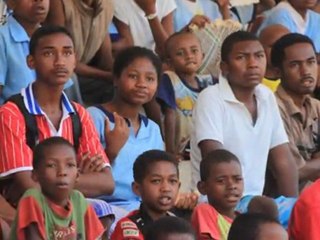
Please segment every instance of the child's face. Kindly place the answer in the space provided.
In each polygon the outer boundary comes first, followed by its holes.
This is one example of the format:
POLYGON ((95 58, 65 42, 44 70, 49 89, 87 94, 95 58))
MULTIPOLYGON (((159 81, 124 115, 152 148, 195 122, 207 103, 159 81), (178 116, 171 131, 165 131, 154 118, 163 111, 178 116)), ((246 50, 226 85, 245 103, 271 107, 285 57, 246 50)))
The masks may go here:
POLYGON ((186 74, 195 74, 199 68, 202 62, 203 55, 199 40, 193 34, 189 33, 190 34, 185 34, 177 36, 173 39, 170 45, 170 50, 168 62, 170 66, 172 66, 177 73, 186 74))
POLYGON ((41 187, 42 192, 52 201, 57 204, 64 206, 67 202, 70 193, 73 189, 78 176, 77 164, 76 159, 76 155, 74 151, 70 146, 64 145, 54 145, 56 146, 47 147, 45 150, 43 162, 40 163, 38 169, 33 171, 33 178, 38 181, 41 187))
POLYGON ((14 16, 23 26, 28 25, 43 23, 47 16, 49 8, 49 0, 37 0, 39 1, 31 0, 9 0, 8 3, 9 7, 14 11, 14 16))
POLYGON ((209 203, 216 208, 216 210, 223 214, 227 215, 231 210, 232 212, 242 197, 243 189, 243 180, 242 175, 241 168, 239 163, 235 161, 225 162, 211 165, 210 172, 209 176, 206 181, 199 182, 198 186, 199 190, 202 194, 207 195, 209 203))
POLYGON ((151 61, 147 58, 137 58, 129 65, 122 72, 119 78, 114 81, 114 84, 116 88, 116 92, 117 96, 121 98, 125 101, 130 104, 137 105, 141 105, 146 103, 150 101, 153 97, 157 89, 158 83, 157 71, 151 61))
POLYGON ((160 217, 164 214, 174 206, 177 195, 180 185, 177 170, 175 165, 169 162, 165 161, 160 161, 153 164, 149 167, 148 172, 141 184, 135 182, 133 186, 134 186, 134 192, 140 195, 147 210, 151 217, 156 218, 160 217))
POLYGON ((259 232, 257 240, 267 240, 271 239, 274 240, 288 240, 288 235, 284 228, 279 224, 273 223, 265 223, 259 227, 259 232))
POLYGON ((28 65, 31 69, 35 69, 37 76, 37 80, 42 82, 48 85, 55 86, 63 86, 68 80, 72 74, 74 70, 76 64, 76 60, 75 56, 73 43, 70 37, 63 33, 57 33, 49 35, 40 38, 36 47, 34 54, 28 56, 28 65))

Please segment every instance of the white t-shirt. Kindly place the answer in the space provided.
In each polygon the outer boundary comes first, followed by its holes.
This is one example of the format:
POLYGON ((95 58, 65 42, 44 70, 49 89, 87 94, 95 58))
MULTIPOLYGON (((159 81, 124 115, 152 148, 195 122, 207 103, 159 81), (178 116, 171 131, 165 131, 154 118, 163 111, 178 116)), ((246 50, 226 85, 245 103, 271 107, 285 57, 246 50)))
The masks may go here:
POLYGON ((220 76, 219 83, 204 90, 200 94, 193 112, 194 132, 191 136, 191 153, 192 175, 192 188, 196 190, 196 185, 200 178, 199 170, 201 158, 201 153, 198 144, 203 140, 214 140, 219 142, 228 150, 233 153, 239 158, 242 168, 244 180, 244 195, 261 195, 264 187, 266 166, 269 150, 281 144, 289 142, 284 128, 275 97, 271 91, 261 84, 256 87, 255 94, 257 102, 258 116, 254 126, 251 115, 243 103, 237 100, 229 84, 225 78, 220 76))
MULTIPOLYGON (((136 4, 134 0, 113 0, 114 4, 114 16, 119 20, 129 26, 133 39, 135 46, 139 46, 148 48, 154 51, 155 47, 155 42, 147 19, 143 10, 136 4)), ((176 5, 174 0, 156 0, 156 8, 157 14, 160 20, 160 21, 165 17, 176 9, 176 5)))

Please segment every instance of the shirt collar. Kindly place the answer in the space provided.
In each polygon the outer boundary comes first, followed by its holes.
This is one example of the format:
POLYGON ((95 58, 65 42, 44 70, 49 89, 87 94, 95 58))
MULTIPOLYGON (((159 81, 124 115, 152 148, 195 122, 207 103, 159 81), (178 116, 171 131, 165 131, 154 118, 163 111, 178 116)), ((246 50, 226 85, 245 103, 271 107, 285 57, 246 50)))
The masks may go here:
MULTIPOLYGON (((222 96, 222 98, 226 101, 237 103, 241 103, 235 96, 231 87, 227 79, 221 74, 220 73, 218 87, 219 87, 219 91, 222 96)), ((262 100, 267 98, 266 93, 261 89, 265 87, 260 84, 254 88, 254 93, 257 98, 262 100)))
POLYGON ((30 40, 29 35, 28 37, 27 33, 20 23, 11 15, 9 15, 7 21, 8 26, 10 34, 12 38, 15 42, 29 42, 30 40))
MULTIPOLYGON (((45 114, 40 107, 37 101, 34 97, 32 86, 34 84, 32 83, 25 88, 21 90, 21 94, 23 97, 24 103, 29 113, 35 115, 45 115, 45 114)), ((62 108, 63 112, 66 112, 68 114, 75 113, 75 111, 71 103, 68 98, 65 94, 66 93, 62 92, 61 100, 62 108)))
MULTIPOLYGON (((298 114, 302 114, 300 110, 295 104, 293 100, 290 96, 285 90, 282 86, 281 84, 280 84, 275 94, 285 103, 288 110, 288 113, 292 116, 298 114)), ((310 105, 311 103, 311 97, 309 96, 307 96, 304 103, 310 105)))
MULTIPOLYGON (((113 113, 112 113, 108 111, 104 108, 102 106, 98 106, 98 108, 104 112, 108 118, 110 122, 114 123, 114 117, 113 113)), ((140 123, 141 122, 143 122, 146 128, 148 125, 148 118, 146 116, 139 114, 140 123)), ((131 125, 130 122, 126 117, 125 120, 130 128, 131 125)))

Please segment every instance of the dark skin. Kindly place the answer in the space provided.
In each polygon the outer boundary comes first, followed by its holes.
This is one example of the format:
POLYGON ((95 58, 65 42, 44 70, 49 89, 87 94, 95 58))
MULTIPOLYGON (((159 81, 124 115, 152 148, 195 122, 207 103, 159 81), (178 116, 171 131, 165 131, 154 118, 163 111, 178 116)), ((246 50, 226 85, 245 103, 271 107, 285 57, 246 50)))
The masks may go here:
MULTIPOLYGON (((112 77, 111 68, 112 68, 113 60, 111 49, 111 40, 108 34, 105 39, 101 45, 94 58, 96 61, 96 66, 91 66, 84 63, 78 62, 74 71, 81 76, 94 78, 111 81, 112 77)), ((46 20, 47 23, 55 25, 64 26, 66 25, 65 20, 66 22, 63 7, 61 0, 55 1, 50 1, 50 11, 46 20)), ((91 0, 82 0, 90 7, 94 2, 91 0)))

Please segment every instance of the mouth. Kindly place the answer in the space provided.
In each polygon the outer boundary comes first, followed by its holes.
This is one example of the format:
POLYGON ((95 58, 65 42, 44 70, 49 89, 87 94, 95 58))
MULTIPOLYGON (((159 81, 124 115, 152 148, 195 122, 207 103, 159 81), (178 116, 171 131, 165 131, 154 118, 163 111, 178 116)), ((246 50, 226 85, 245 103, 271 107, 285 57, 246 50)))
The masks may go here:
POLYGON ((69 188, 69 184, 66 182, 60 182, 56 183, 56 186, 60 189, 65 189, 69 188))
POLYGON ((38 5, 34 7, 34 13, 37 15, 43 15, 47 13, 46 9, 41 5, 38 5))
POLYGON ((59 77, 64 77, 68 75, 68 70, 63 68, 59 68, 61 69, 55 69, 54 71, 55 75, 57 75, 59 77))
POLYGON ((303 87, 313 87, 315 82, 313 78, 309 77, 301 79, 301 83, 303 87))
POLYGON ((159 198, 158 201, 162 206, 164 206, 171 205, 172 203, 172 198, 169 196, 163 196, 159 198))
POLYGON ((229 193, 231 194, 227 194, 225 197, 226 201, 229 202, 233 203, 234 202, 238 202, 241 197, 239 194, 235 193, 229 193))

